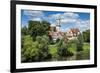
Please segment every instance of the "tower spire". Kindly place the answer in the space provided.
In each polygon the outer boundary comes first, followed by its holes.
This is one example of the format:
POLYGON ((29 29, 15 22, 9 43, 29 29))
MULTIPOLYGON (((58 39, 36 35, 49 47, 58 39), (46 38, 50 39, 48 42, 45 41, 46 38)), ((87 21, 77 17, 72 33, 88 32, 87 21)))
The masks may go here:
POLYGON ((60 23, 61 25, 61 18, 57 18, 56 21, 57 21, 57 25, 55 25, 61 27, 60 23))
POLYGON ((56 25, 56 30, 59 31, 60 31, 61 23, 61 18, 60 17, 56 19, 57 24, 56 25))

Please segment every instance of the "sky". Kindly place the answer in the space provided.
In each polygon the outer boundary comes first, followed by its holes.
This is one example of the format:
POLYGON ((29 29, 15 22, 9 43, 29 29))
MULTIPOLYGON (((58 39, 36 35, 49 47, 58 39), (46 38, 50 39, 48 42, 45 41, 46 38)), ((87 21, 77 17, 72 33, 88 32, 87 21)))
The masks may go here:
POLYGON ((56 25, 58 21, 56 20, 60 18, 61 20, 60 21, 60 25, 61 25, 60 29, 62 32, 66 32, 68 30, 72 28, 78 28, 81 32, 86 30, 89 29, 90 29, 90 13, 78 12, 71 12, 65 11, 67 12, 63 12, 59 11, 61 12, 57 11, 43 11, 29 10, 21 10, 21 25, 22 27, 26 26, 27 28, 28 24, 28 21, 32 20, 33 21, 44 21, 42 20, 48 21, 51 25, 52 26, 56 26, 56 25))

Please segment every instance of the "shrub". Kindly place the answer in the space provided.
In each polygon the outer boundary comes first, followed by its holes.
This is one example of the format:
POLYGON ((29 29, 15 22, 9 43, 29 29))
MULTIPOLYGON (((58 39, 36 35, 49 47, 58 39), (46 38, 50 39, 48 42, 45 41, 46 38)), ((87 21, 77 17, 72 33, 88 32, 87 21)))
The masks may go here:
POLYGON ((89 29, 87 30, 82 32, 83 36, 84 42, 88 42, 89 44, 90 40, 90 30, 89 29))
POLYGON ((47 36, 45 35, 41 37, 39 35, 36 39, 38 43, 37 48, 39 49, 38 54, 39 52, 39 61, 44 61, 52 58, 51 57, 51 56, 48 45, 49 42, 47 41, 49 40, 47 36))
POLYGON ((58 48, 57 49, 57 53, 59 57, 63 58, 64 57, 73 56, 73 52, 69 51, 68 48, 68 43, 65 43, 64 39, 61 39, 58 44, 57 46, 58 48))
POLYGON ((79 34, 77 38, 77 44, 76 42, 77 46, 77 51, 83 51, 83 38, 82 34, 79 34))
POLYGON ((54 45, 52 44, 56 44, 55 43, 52 37, 50 35, 49 37, 49 44, 54 45))
POLYGON ((60 40, 61 39, 57 38, 56 42, 57 44, 60 40))
POLYGON ((28 36, 24 36, 24 37, 23 41, 24 40, 23 44, 23 48, 21 50, 21 57, 22 61, 21 59, 22 62, 27 62, 36 61, 38 56, 38 49, 35 47, 39 44, 37 42, 33 42, 32 39, 32 37, 28 36))
POLYGON ((42 37, 38 36, 37 37, 35 42, 32 41, 32 37, 28 36, 25 36, 24 39, 23 48, 20 50, 22 51, 21 54, 21 58, 22 60, 20 61, 25 62, 36 62, 48 60, 52 58, 52 57, 49 50, 48 43, 48 37, 46 36, 40 36, 42 37))

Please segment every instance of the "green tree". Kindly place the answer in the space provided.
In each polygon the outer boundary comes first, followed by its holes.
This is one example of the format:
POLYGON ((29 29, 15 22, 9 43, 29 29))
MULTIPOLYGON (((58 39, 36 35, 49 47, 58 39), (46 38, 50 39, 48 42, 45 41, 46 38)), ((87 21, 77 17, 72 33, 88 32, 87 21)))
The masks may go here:
POLYGON ((46 21, 41 21, 43 22, 37 21, 29 21, 28 29, 30 34, 33 38, 35 40, 37 35, 38 36, 48 35, 49 27, 50 23, 46 21))
POLYGON ((44 61, 50 59, 51 59, 52 55, 51 57, 50 51, 48 46, 49 42, 48 43, 49 38, 45 35, 41 37, 39 36, 38 35, 36 39, 38 42, 38 46, 36 47, 40 50, 38 51, 39 55, 39 61, 44 61))
POLYGON ((33 42, 32 39, 32 37, 28 36, 24 36, 23 40, 24 40, 23 44, 23 48, 21 48, 21 61, 24 62, 28 62, 37 61, 38 59, 38 49, 35 47, 39 44, 37 42, 33 42))
POLYGON ((66 44, 62 38, 58 43, 57 45, 58 49, 57 47, 57 53, 60 59, 61 58, 62 60, 62 58, 67 56, 68 49, 67 46, 67 42, 66 44))
POLYGON ((90 42, 90 30, 87 30, 83 32, 83 36, 84 42, 90 42))
POLYGON ((24 38, 23 47, 21 50, 21 61, 24 62, 34 62, 45 61, 51 59, 52 57, 49 50, 48 43, 48 37, 46 36, 37 36, 37 37, 35 42, 32 41, 32 37, 28 35, 29 36, 24 36, 23 40, 24 38))
POLYGON ((22 37, 23 35, 27 35, 28 33, 28 28, 25 26, 21 28, 21 33, 22 37))
POLYGON ((77 38, 77 43, 76 41, 77 47, 77 51, 82 51, 83 49, 83 37, 81 33, 80 33, 77 38))

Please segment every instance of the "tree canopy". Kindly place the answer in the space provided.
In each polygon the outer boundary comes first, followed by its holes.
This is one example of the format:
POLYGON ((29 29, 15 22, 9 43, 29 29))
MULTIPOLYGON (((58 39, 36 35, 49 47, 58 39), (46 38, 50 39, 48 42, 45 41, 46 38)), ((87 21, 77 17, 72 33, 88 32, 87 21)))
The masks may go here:
POLYGON ((31 36, 35 39, 37 35, 38 36, 47 35, 48 33, 50 23, 46 21, 40 21, 42 22, 38 21, 29 21, 28 29, 31 36))
POLYGON ((90 30, 87 30, 83 32, 83 36, 84 42, 90 42, 90 30))

